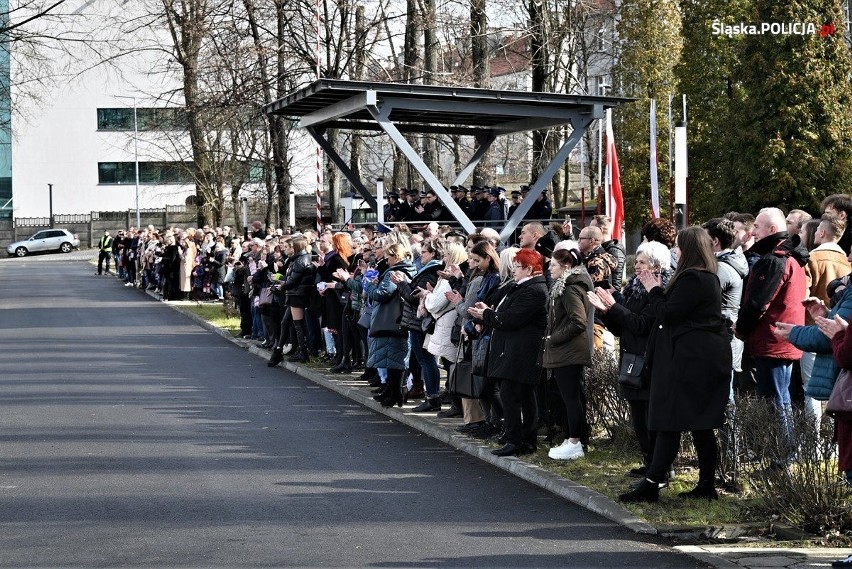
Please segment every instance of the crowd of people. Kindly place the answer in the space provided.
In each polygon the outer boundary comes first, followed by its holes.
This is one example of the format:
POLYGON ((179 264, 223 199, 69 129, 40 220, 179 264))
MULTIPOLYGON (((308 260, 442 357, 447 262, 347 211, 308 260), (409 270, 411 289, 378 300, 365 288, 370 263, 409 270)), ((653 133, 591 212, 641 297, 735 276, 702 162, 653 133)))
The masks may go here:
MULTIPOLYGON (((796 460, 796 443, 791 434, 791 381, 794 364, 800 368, 806 406, 817 425, 840 370, 850 368, 848 322, 852 308, 850 279, 852 197, 834 194, 825 199, 818 215, 767 207, 753 214, 732 212, 678 232, 667 219, 648 221, 628 275, 626 248, 612 237, 611 219, 604 215, 592 216, 589 226, 574 228, 569 221, 548 225, 529 220, 520 230, 517 245, 505 246, 492 226, 468 235, 435 219, 416 230, 407 224, 340 231, 268 232, 256 221, 247 239, 226 228, 131 230, 100 239, 101 262, 112 257, 126 285, 158 290, 163 299, 232 299, 240 314, 240 334, 272 350, 268 365, 325 358, 332 373, 360 373, 383 406, 414 404, 412 412, 464 418, 458 432, 499 443, 493 454, 508 457, 536 451, 541 417, 556 417, 565 439, 547 451, 553 460, 582 460, 590 440, 583 377, 595 350, 610 350, 618 361, 620 395, 628 404, 643 463, 628 473, 638 481, 619 498, 624 501, 657 501, 679 450, 682 432, 691 432, 699 462, 699 483, 685 498, 716 499, 717 434, 738 394, 753 394, 774 403, 779 427, 790 435, 784 451, 772 457, 773 467, 786 468, 796 460), (461 397, 446 387, 468 361, 480 391, 461 397)), ((852 485, 852 416, 835 415, 839 469, 852 485)))

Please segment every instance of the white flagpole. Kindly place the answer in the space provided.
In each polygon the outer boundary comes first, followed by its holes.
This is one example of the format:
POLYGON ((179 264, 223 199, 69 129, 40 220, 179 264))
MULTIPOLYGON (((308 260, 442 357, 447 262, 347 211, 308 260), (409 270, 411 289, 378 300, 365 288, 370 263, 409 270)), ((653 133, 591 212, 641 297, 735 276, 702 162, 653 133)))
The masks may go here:
POLYGON ((657 165, 656 118, 656 104, 655 99, 650 99, 650 149, 649 156, 651 189, 652 211, 655 219, 660 217, 659 198, 659 191, 657 165))

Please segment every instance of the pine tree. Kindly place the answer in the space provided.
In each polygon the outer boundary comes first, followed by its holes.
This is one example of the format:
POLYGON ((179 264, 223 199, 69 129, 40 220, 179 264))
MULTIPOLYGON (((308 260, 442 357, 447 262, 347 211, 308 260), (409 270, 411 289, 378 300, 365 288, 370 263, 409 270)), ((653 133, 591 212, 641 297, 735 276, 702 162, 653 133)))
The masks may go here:
POLYGON ((759 207, 772 205, 787 209, 799 207, 816 213, 821 198, 828 194, 848 192, 852 181, 852 124, 849 111, 852 98, 849 81, 851 70, 849 48, 843 39, 845 30, 838 0, 755 0, 752 22, 803 22, 815 24, 818 33, 823 23, 833 23, 836 29, 832 35, 752 35, 745 37, 737 75, 741 80, 741 101, 738 113, 739 143, 733 150, 731 166, 738 182, 736 193, 741 211, 756 211, 759 207))

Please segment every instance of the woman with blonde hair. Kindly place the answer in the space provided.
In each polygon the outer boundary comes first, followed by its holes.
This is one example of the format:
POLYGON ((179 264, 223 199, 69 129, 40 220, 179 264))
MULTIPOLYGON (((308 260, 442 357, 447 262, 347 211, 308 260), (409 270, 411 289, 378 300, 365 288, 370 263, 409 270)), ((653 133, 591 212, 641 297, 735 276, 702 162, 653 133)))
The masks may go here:
POLYGON ((372 306, 371 321, 368 338, 369 346, 368 367, 387 370, 388 377, 385 389, 376 398, 383 406, 388 407, 395 405, 402 406, 403 400, 401 389, 403 372, 407 367, 407 359, 409 348, 407 331, 400 326, 392 326, 388 323, 401 317, 402 305, 398 283, 412 279, 416 273, 409 249, 398 243, 393 243, 384 248, 384 256, 387 261, 387 269, 380 275, 366 282, 365 291, 372 306))
MULTIPOLYGON (((422 311, 427 312, 433 320, 433 330, 427 337, 426 349, 442 363, 449 374, 450 365, 457 362, 458 348, 452 341, 452 331, 457 318, 457 314, 448 297, 453 291, 451 281, 455 282, 456 286, 462 284, 462 279, 454 278, 453 273, 463 276, 460 266, 466 265, 469 256, 463 246, 457 243, 450 243, 445 247, 444 258, 445 270, 438 272, 438 279, 432 290, 422 297, 422 311)), ((442 413, 438 416, 449 418, 463 414, 462 401, 454 400, 450 410, 442 413)), ((471 409, 475 416, 465 418, 467 423, 470 419, 477 422, 482 421, 481 408, 478 413, 471 409)))

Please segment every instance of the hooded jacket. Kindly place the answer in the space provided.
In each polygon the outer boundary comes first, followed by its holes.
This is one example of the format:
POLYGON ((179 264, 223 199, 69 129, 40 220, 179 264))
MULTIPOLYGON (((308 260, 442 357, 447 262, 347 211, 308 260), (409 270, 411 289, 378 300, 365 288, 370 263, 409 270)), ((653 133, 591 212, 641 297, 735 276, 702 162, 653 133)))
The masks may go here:
POLYGON ((804 268, 808 260, 808 253, 801 245, 797 236, 790 238, 786 232, 780 232, 757 241, 749 252, 759 257, 744 281, 741 305, 735 330, 745 343, 745 351, 755 357, 762 357, 793 360, 801 358, 802 352, 788 341, 778 338, 773 332, 776 321, 802 325, 805 320, 805 309, 802 303, 808 292, 804 268))
POLYGON ((743 289, 743 282, 749 271, 747 260, 740 249, 723 252, 717 255, 718 267, 717 277, 719 277, 722 293, 722 314, 730 319, 732 323, 736 323, 741 302, 743 289))
POLYGON ((592 366, 591 332, 589 328, 593 319, 592 308, 585 293, 592 291, 594 287, 586 269, 581 265, 566 271, 564 275, 555 281, 550 291, 548 306, 547 325, 543 346, 542 367, 548 369, 575 365, 592 366))

